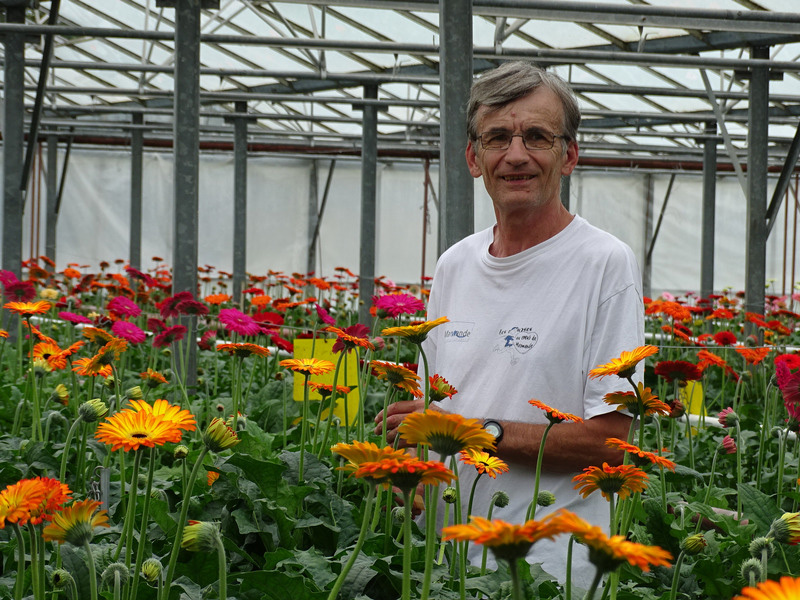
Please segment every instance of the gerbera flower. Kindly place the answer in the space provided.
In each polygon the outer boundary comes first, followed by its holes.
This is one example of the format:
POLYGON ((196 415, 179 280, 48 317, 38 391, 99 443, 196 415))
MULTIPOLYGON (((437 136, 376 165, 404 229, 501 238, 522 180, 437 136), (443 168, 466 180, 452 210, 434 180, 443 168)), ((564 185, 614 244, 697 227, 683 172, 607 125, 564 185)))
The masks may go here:
POLYGON ((261 330, 260 326, 249 316, 236 309, 230 308, 221 309, 218 316, 219 322, 223 324, 227 331, 232 331, 243 336, 254 336, 259 334, 261 330))
POLYGON ((50 342, 40 342, 35 345, 33 349, 33 354, 34 360, 46 361, 48 365, 54 369, 64 369, 67 365, 67 359, 58 345, 50 342))
POLYGON ((413 295, 402 293, 398 293, 380 296, 374 299, 374 305, 377 311, 378 317, 384 318, 387 316, 394 318, 404 314, 412 315, 425 309, 424 303, 413 295))
POLYGON ((107 514, 106 510, 98 510, 102 502, 90 499, 75 502, 54 515, 52 523, 48 524, 42 531, 42 536, 45 541, 58 541, 60 545, 66 542, 76 546, 82 546, 91 540, 95 527, 109 527, 107 514))
POLYGON ((338 337, 331 350, 335 353, 343 351, 350 352, 353 348, 362 347, 371 350, 375 349, 374 345, 369 341, 369 328, 362 324, 358 323, 342 329, 332 326, 325 327, 321 330, 333 333, 338 337))
POLYGON ((254 354, 262 357, 266 357, 270 355, 269 349, 262 346, 250 343, 228 343, 224 344, 221 344, 216 347, 216 351, 222 351, 238 357, 243 358, 254 354))
POLYGON ((699 380, 702 376, 702 371, 696 364, 686 361, 679 360, 675 361, 661 361, 656 364, 654 368, 655 374, 662 377, 668 382, 678 381, 682 382, 699 380))
MULTIPOLYGON (((307 386, 324 398, 330 397, 333 393, 333 384, 326 384, 312 381, 308 381, 307 386)), ((336 385, 336 392, 341 395, 345 395, 350 394, 351 388, 347 386, 336 385)))
POLYGON ((351 474, 355 473, 363 463, 371 463, 378 462, 384 459, 395 459, 400 460, 411 457, 406 451, 401 449, 394 449, 391 445, 381 448, 372 442, 363 442, 355 441, 349 444, 347 443, 339 443, 331 447, 332 452, 339 455, 348 461, 345 465, 336 468, 351 474))
POLYGON ((168 383, 165 377, 160 373, 156 371, 149 367, 146 372, 141 372, 140 375, 141 379, 145 381, 149 387, 155 387, 160 384, 166 384, 168 383))
POLYGON ((313 358, 304 358, 300 359, 285 359, 280 361, 280 365, 290 369, 294 372, 308 376, 313 375, 321 375, 333 371, 335 367, 334 363, 328 360, 313 358))
POLYGON ((113 314, 121 318, 133 318, 141 314, 141 308, 133 301, 123 296, 116 296, 107 303, 107 309, 113 314))
POLYGON ((154 415, 148 411, 124 409, 107 418, 104 422, 98 425, 95 436, 98 441, 110 445, 112 452, 122 447, 125 452, 132 450, 137 450, 141 447, 151 447, 160 446, 167 442, 179 442, 182 436, 181 429, 173 422, 163 417, 154 415))
POLYGON ((163 330, 154 337, 152 343, 153 347, 159 348, 168 346, 175 342, 182 340, 187 332, 187 327, 183 325, 174 325, 163 330))
POLYGON ((209 304, 216 305, 220 305, 230 301, 232 297, 230 295, 223 293, 209 295, 204 297, 205 302, 209 304))
POLYGON ((179 314, 201 316, 209 313, 209 306, 192 298, 182 300, 175 305, 175 309, 179 314))
POLYGON ((728 367, 727 362, 719 356, 707 350, 700 350, 697 355, 699 360, 698 367, 704 370, 707 366, 712 365, 724 368, 728 367))
POLYGON ((730 346, 734 345, 738 342, 736 335, 729 331, 724 330, 718 332, 713 335, 713 339, 718 346, 730 346))
POLYGON ((8 331, 1 329, 0 330, 0 338, 8 338, 9 336, 9 335, 8 331))
MULTIPOLYGON (((637 384, 637 388, 642 399, 642 407, 645 415, 649 415, 658 414, 665 415, 669 414, 670 410, 669 406, 653 395, 651 389, 645 387, 641 382, 637 384)), ((639 413, 639 402, 637 396, 634 392, 612 392, 604 395, 604 402, 610 405, 618 405, 616 410, 626 410, 635 415, 639 413)))
POLYGON ((726 454, 735 454, 738 450, 735 440, 729 435, 726 435, 720 443, 721 447, 726 454))
POLYGON ((108 342, 115 337, 103 329, 95 327, 84 327, 81 332, 83 337, 87 338, 91 342, 101 346, 105 345, 108 342))
POLYGON ((367 478, 376 483, 381 483, 386 487, 395 486, 404 492, 412 491, 420 484, 430 484, 439 482, 450 483, 455 477, 452 471, 446 468, 444 464, 438 461, 424 461, 411 457, 402 459, 392 458, 386 458, 373 462, 362 462, 354 473, 355 478, 367 478))
POLYGON ((754 348, 736 347, 735 351, 743 357, 748 364, 755 365, 763 361, 771 351, 771 348, 767 347, 754 348))
POLYGON ((36 509, 44 500, 46 489, 42 482, 37 479, 24 479, 8 486, 0 493, 0 528, 4 528, 6 522, 24 524, 28 522, 32 510, 36 509))
POLYGON ((407 391, 417 398, 421 397, 425 394, 420 390, 419 383, 420 378, 412 371, 402 366, 382 361, 372 361, 370 365, 376 377, 386 380, 396 387, 407 391))
POLYGON ((111 365, 106 365, 100 364, 92 358, 84 357, 73 361, 73 366, 72 371, 76 372, 81 376, 97 376, 99 375, 106 378, 111 375, 113 371, 111 365))
POLYGON ((782 361, 775 364, 776 376, 777 384, 783 397, 784 402, 787 408, 800 406, 800 371, 792 373, 786 362, 782 361))
POLYGON ((236 432, 221 419, 215 417, 209 424, 203 434, 203 442, 209 451, 217 453, 230 448, 238 444, 241 441, 236 432))
POLYGON ((482 450, 486 448, 495 449, 495 438, 484 429, 480 421, 476 419, 467 419, 460 415, 451 413, 444 413, 434 410, 425 411, 408 414, 398 428, 401 438, 411 445, 421 444, 429 446, 434 451, 443 456, 451 456, 463 450, 469 449, 482 450))
POLYGON ((595 368, 589 371, 589 378, 601 378, 608 375, 616 375, 621 378, 628 378, 633 375, 639 362, 652 355, 657 353, 659 349, 655 346, 647 345, 636 348, 632 351, 623 351, 619 358, 612 359, 612 361, 603 365, 599 365, 595 368))
POLYGON ((784 513, 778 518, 773 520, 769 531, 768 536, 783 544, 796 545, 800 542, 800 512, 792 512, 790 513, 784 513))
POLYGON ((471 516, 468 524, 447 526, 442 529, 443 541, 468 541, 483 545, 491 549, 496 557, 509 561, 513 561, 526 555, 532 545, 542 539, 552 539, 557 535, 564 532, 560 522, 551 514, 540 521, 531 520, 521 525, 513 524, 497 519, 490 521, 478 516, 471 516))
POLYGON ((627 452, 630 454, 635 465, 641 468, 648 464, 652 464, 656 465, 660 468, 667 468, 674 472, 676 466, 674 462, 664 457, 651 452, 644 451, 637 446, 616 438, 608 438, 605 443, 610 447, 614 447, 627 452))
POLYGON ((3 307, 25 318, 28 318, 34 315, 47 313, 52 306, 50 302, 43 300, 33 302, 7 302, 3 307))
POLYGON ((449 321, 448 317, 441 317, 432 321, 427 321, 418 324, 403 326, 386 328, 382 330, 382 335, 387 336, 396 336, 403 337, 412 344, 419 345, 427 338, 427 334, 433 329, 438 326, 449 321))
POLYGON ((74 324, 91 324, 92 320, 87 317, 72 312, 66 311, 62 311, 58 313, 58 317, 64 320, 74 324))
POLYGON ((57 479, 46 477, 37 477, 36 480, 40 482, 44 491, 44 495, 41 502, 30 510, 30 522, 35 525, 47 521, 52 521, 54 513, 60 510, 65 502, 69 500, 72 493, 68 486, 57 479))
POLYGON ((128 343, 125 339, 112 337, 98 352, 95 358, 102 364, 106 365, 110 364, 115 360, 119 360, 122 353, 127 350, 128 343))
MULTIPOLYGON (((219 478, 221 474, 217 471, 213 471, 209 470, 207 473, 207 484, 209 487, 213 485, 219 478)), ((185 537, 185 533, 184 531, 184 535, 185 537)))
POLYGON ((288 353, 293 353, 294 347, 292 342, 281 337, 275 334, 271 334, 270 339, 271 343, 277 347, 278 349, 288 353))
POLYGON ((579 423, 583 421, 583 419, 569 413, 565 413, 552 408, 545 404, 535 399, 532 399, 527 402, 533 406, 545 411, 547 419, 553 424, 557 424, 566 421, 570 421, 579 423))
POLYGON ((494 479, 499 474, 508 472, 509 468, 505 462, 497 457, 492 455, 485 451, 469 448, 460 452, 460 459, 463 463, 474 466, 479 474, 487 474, 494 479))
POLYGON ((739 421, 739 417, 732 407, 726 407, 719 412, 718 419, 719 423, 725 428, 732 427, 736 425, 739 421))
POLYGON ((111 330, 114 335, 127 341, 133 344, 139 344, 145 341, 146 337, 146 333, 133 323, 126 321, 119 320, 112 323, 111 330))
MULTIPOLYGON (((317 315, 321 322, 330 325, 335 325, 336 321, 323 307, 318 304, 315 304, 315 308, 317 315)), ((266 304, 271 300, 267 295, 267 301, 260 305, 266 304)))
POLYGON ((17 302, 28 303, 36 297, 36 292, 33 283, 29 281, 14 281, 4 285, 4 294, 10 298, 14 298, 17 302))
POLYGON ((450 398, 457 393, 456 388, 449 384, 447 380, 437 374, 435 374, 429 377, 430 389, 430 401, 434 402, 443 400, 446 398, 450 398))
POLYGON ((183 300, 193 300, 194 298, 191 292, 187 291, 182 291, 156 304, 163 319, 166 319, 170 317, 177 317, 179 313, 175 307, 183 300))
POLYGON ((615 492, 620 499, 625 499, 633 493, 644 491, 648 477, 644 471, 632 465, 621 465, 613 467, 604 462, 602 466, 593 465, 584 469, 582 473, 572 478, 576 483, 575 488, 585 498, 597 489, 609 502, 615 492))
POLYGON ((742 589, 740 595, 736 596, 733 600, 793 600, 800 597, 800 578, 795 578, 788 576, 782 576, 779 581, 768 580, 758 583, 753 587, 746 587, 742 589))
POLYGON ((623 535, 607 536, 599 526, 591 525, 576 515, 567 511, 560 511, 555 517, 563 531, 573 534, 577 539, 589 547, 589 559, 601 572, 608 572, 616 570, 619 566, 626 562, 644 571, 649 571, 651 566, 669 566, 672 555, 667 551, 657 546, 649 546, 628 541, 623 535))
POLYGON ((172 405, 165 399, 158 399, 151 405, 143 399, 138 400, 131 400, 130 403, 134 411, 148 413, 172 424, 179 429, 186 431, 194 431, 196 428, 196 422, 194 417, 190 411, 182 408, 178 405, 172 405))

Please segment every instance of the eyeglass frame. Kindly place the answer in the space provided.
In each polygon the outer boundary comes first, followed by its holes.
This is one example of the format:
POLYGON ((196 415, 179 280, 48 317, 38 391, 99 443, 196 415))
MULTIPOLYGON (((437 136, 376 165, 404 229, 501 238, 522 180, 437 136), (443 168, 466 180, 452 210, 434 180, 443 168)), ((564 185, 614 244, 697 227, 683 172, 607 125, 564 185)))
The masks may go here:
POLYGON ((497 135, 509 133, 507 130, 500 130, 488 131, 478 135, 476 139, 480 142, 481 146, 484 150, 507 150, 513 142, 513 137, 521 137, 524 148, 529 151, 549 150, 553 148, 557 137, 569 141, 569 136, 558 134, 554 134, 542 129, 533 127, 527 130, 523 133, 510 134, 508 145, 503 147, 487 147, 483 140, 484 136, 492 134, 497 135), (546 147, 529 147, 525 141, 525 135, 531 132, 537 132, 551 136, 552 140, 550 145, 546 147))

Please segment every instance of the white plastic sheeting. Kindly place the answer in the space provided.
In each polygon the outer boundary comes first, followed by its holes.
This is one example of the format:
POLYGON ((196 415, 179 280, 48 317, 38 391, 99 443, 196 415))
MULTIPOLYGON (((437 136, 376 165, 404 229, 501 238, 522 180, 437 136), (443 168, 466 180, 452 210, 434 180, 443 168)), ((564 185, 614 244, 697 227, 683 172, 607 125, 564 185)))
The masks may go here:
MULTIPOLYGON (((58 222, 56 259, 60 269, 70 262, 95 266, 102 260, 128 259, 130 211, 130 154, 123 151, 73 149, 58 222)), ((306 272, 311 159, 255 156, 248 158, 247 272, 264 275, 268 269, 287 272, 306 272)), ((398 282, 413 283, 432 273, 436 258, 437 215, 433 195, 429 193, 429 226, 423 227, 424 171, 422 163, 378 163, 378 188, 376 272, 398 282), (425 265, 422 258, 423 231, 426 238, 425 265)), ((651 292, 698 290, 700 283, 702 180, 698 174, 679 173, 675 180, 653 254, 651 292)), ((630 244, 643 267, 646 250, 646 174, 633 171, 579 171, 571 179, 571 209, 630 244)), ((360 251, 360 162, 341 158, 336 164, 320 231, 316 273, 330 276, 338 265, 358 272, 360 251)), ((202 154, 200 176, 198 264, 232 272, 233 249, 233 158, 227 154, 202 154)), ((715 289, 742 289, 745 281, 746 201, 735 176, 718 178, 715 247, 715 289)), ((172 261, 172 156, 167 153, 144 153, 142 267, 147 270, 154 255, 172 261)), ((772 290, 791 289, 792 256, 784 257, 784 206, 767 245, 767 278, 775 281, 772 290)), ((489 199, 480 180, 475 183, 475 230, 492 225, 494 218, 489 199)), ((652 227, 657 221, 669 182, 670 174, 652 174, 654 183, 652 227)), ((30 221, 33 208, 29 197, 25 213, 23 258, 31 256, 30 221)), ((330 161, 318 159, 318 189, 321 198, 330 161)), ((45 241, 44 192, 38 251, 34 245, 33 254, 43 254, 45 241)), ((436 190, 438 171, 433 164, 429 172, 436 190)), ((791 251, 793 231, 791 212, 787 237, 791 251)))

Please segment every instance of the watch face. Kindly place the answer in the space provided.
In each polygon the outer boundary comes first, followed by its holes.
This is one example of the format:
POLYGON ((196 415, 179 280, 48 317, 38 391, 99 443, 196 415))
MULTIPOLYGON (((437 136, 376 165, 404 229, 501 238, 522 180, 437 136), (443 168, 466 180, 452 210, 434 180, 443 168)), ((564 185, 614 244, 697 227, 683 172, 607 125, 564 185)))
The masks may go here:
POLYGON ((501 427, 496 423, 487 423, 484 428, 489 433, 494 437, 497 438, 501 435, 501 427))

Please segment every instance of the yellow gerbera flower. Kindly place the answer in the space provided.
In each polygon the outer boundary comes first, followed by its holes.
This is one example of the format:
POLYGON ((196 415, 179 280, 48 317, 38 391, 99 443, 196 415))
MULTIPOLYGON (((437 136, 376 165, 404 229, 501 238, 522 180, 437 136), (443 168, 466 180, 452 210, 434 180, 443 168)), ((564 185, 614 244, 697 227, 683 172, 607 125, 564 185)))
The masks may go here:
POLYGON ((305 375, 319 375, 327 373, 335 369, 335 364, 328 360, 313 358, 303 358, 301 359, 285 359, 280 361, 281 366, 288 368, 297 373, 305 375))
POLYGON ((75 502, 54 515, 53 521, 43 529, 42 536, 45 541, 56 541, 60 544, 67 542, 76 546, 81 546, 92 539, 94 528, 99 527, 109 527, 107 514, 105 510, 96 510, 101 506, 101 502, 90 499, 75 502))
POLYGON ((628 378, 633 375, 639 362, 652 355, 658 353, 658 347, 650 345, 646 345, 637 348, 632 351, 623 351, 619 358, 612 359, 611 362, 601 365, 589 371, 589 378, 601 378, 607 375, 617 375, 621 378, 628 378))
POLYGON ((177 442, 181 441, 182 431, 172 421, 159 415, 154 415, 148 411, 124 409, 107 418, 104 422, 98 425, 95 437, 98 441, 111 445, 111 452, 123 447, 125 452, 138 449, 143 446, 148 447, 160 446, 167 442, 177 442))
POLYGON ((620 499, 624 499, 634 492, 640 492, 645 489, 648 478, 647 474, 639 468, 632 465, 621 465, 613 467, 604 462, 602 466, 593 465, 584 469, 583 473, 573 477, 573 481, 577 482, 576 487, 584 498, 596 490, 600 490, 603 496, 610 501, 615 492, 620 499))
POLYGON ((508 472, 509 468, 505 462, 497 457, 492 455, 485 451, 472 449, 467 449, 460 452, 461 462, 474 466, 479 474, 487 474, 492 478, 496 478, 496 475, 508 472))
POLYGON ((194 431, 196 428, 196 422, 194 417, 190 411, 182 408, 178 405, 172 405, 165 399, 158 399, 151 405, 144 400, 131 400, 130 404, 135 411, 142 411, 153 415, 165 421, 171 422, 177 428, 187 431, 194 431))
POLYGON ((424 395, 419 386, 420 377, 410 370, 400 365, 382 361, 371 361, 370 365, 375 376, 388 381, 397 388, 406 390, 414 396, 418 398, 424 395))
MULTIPOLYGON (((637 389, 641 398, 643 411, 645 416, 655 414, 668 415, 670 412, 670 407, 665 403, 659 400, 652 392, 650 388, 646 388, 640 381, 637 385, 637 389)), ((639 400, 637 396, 634 392, 613 392, 604 395, 604 402, 611 405, 618 405, 616 410, 626 410, 633 414, 639 414, 639 400)))
POLYGON ((381 331, 382 335, 387 336, 396 336, 403 337, 411 343, 419 345, 427 338, 427 334, 437 326, 450 321, 447 317, 441 317, 432 321, 427 321, 418 324, 403 326, 386 328, 381 331))
POLYGON ((486 448, 495 449, 495 442, 494 437, 484 429, 480 421, 476 419, 468 419, 458 414, 444 413, 434 410, 408 414, 398 428, 399 433, 403 440, 412 445, 420 444, 430 446, 431 449, 444 457, 451 456, 463 450, 469 449, 482 450, 486 448))
POLYGON ((782 576, 779 581, 769 580, 759 583, 754 587, 747 587, 742 590, 740 595, 735 597, 734 600, 794 600, 800 597, 800 578, 795 578, 788 576, 782 576))
POLYGON ((3 307, 25 318, 28 318, 34 315, 46 313, 50 310, 51 306, 50 302, 43 300, 35 302, 7 302, 3 307))

